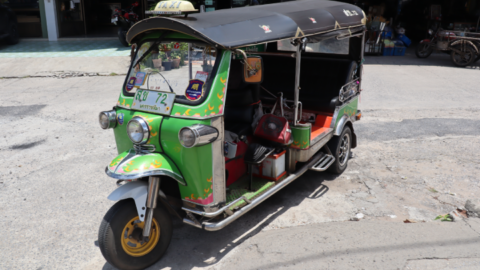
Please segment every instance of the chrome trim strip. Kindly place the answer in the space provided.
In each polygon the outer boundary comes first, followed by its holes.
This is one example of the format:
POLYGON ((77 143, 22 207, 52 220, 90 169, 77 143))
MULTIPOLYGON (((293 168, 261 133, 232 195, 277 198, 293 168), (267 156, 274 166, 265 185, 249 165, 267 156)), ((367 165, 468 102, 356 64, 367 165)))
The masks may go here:
POLYGON ((328 134, 324 135, 318 142, 313 145, 311 145, 309 149, 304 150, 296 149, 290 149, 292 150, 292 154, 295 161, 304 162, 306 162, 320 150, 333 136, 333 130, 331 130, 328 134))
POLYGON ((245 206, 238 210, 230 216, 217 223, 204 222, 200 225, 201 224, 195 224, 195 222, 187 218, 184 218, 183 222, 190 225, 209 231, 217 231, 225 227, 240 217, 271 196, 299 177, 304 173, 324 155, 324 153, 320 152, 309 162, 301 168, 294 173, 289 176, 282 181, 278 183, 272 188, 268 190, 245 206))
POLYGON ((204 212, 188 208, 184 207, 182 207, 182 210, 195 214, 202 216, 212 218, 210 217, 215 217, 221 214, 229 208, 231 207, 240 201, 243 200, 248 204, 251 203, 245 196, 241 196, 241 197, 233 201, 227 205, 221 208, 216 211, 212 212, 204 212))
POLYGON ((108 176, 117 179, 121 180, 134 179, 150 176, 161 175, 168 176, 174 179, 181 184, 185 186, 187 185, 185 181, 182 176, 179 175, 174 172, 163 169, 144 172, 133 174, 126 175, 118 174, 112 172, 108 170, 108 167, 106 167, 105 172, 108 176))
MULTIPOLYGON (((224 120, 223 116, 220 116, 211 120, 211 126, 217 129, 219 133, 217 139, 212 144, 212 153, 213 161, 212 159, 213 167, 212 169, 213 173, 213 200, 214 198, 213 205, 222 204, 226 202, 226 182, 225 169, 224 146, 224 120)), ((209 208, 209 211, 216 209, 214 208, 209 208)))
POLYGON ((311 145, 315 144, 323 138, 324 136, 333 131, 334 130, 330 128, 326 130, 311 140, 311 145))
POLYGON ((335 129, 334 135, 339 136, 343 130, 343 128, 348 122, 352 122, 349 116, 347 115, 343 115, 339 121, 335 129))

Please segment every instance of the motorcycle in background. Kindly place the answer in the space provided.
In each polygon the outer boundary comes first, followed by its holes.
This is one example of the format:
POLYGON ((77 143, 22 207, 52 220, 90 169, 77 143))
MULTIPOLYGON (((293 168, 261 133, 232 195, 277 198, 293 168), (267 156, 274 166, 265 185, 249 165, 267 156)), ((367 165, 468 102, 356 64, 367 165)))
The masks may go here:
POLYGON ((111 22, 118 26, 119 26, 118 33, 118 37, 120 41, 124 46, 128 47, 129 45, 126 39, 126 34, 130 28, 132 26, 139 20, 139 16, 134 12, 133 9, 139 6, 138 0, 131 5, 131 6, 128 10, 116 8, 112 16, 111 22))
POLYGON ((435 51, 439 51, 447 53, 451 55, 451 59, 456 66, 463 67, 467 66, 480 59, 480 35, 473 33, 454 31, 446 31, 437 24, 432 27, 432 28, 428 30, 429 37, 421 41, 418 45, 415 53, 418 58, 427 58, 435 51))

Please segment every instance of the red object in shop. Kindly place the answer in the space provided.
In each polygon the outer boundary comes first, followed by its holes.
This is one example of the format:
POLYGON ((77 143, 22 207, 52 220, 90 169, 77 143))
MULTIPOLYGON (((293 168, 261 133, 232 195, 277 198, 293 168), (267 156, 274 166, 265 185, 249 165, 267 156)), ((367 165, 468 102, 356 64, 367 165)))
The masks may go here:
POLYGON ((226 163, 225 167, 228 172, 228 176, 226 184, 227 187, 239 179, 242 175, 246 174, 247 170, 247 167, 244 161, 243 155, 244 156, 247 150, 247 144, 241 141, 237 143, 237 148, 236 157, 241 156, 240 158, 229 161, 231 159, 229 159, 225 157, 225 161, 226 163))

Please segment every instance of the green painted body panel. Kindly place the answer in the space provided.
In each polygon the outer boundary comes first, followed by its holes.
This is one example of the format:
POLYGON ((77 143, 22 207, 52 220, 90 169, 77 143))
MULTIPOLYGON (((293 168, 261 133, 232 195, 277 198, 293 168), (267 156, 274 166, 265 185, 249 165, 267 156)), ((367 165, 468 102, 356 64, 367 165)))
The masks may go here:
POLYGON ((133 144, 129 138, 127 134, 126 128, 128 123, 133 117, 138 116, 143 118, 147 123, 149 127, 150 131, 150 137, 146 144, 155 145, 155 152, 160 152, 162 151, 159 139, 159 131, 163 116, 148 113, 140 112, 118 108, 116 112, 117 114, 117 124, 114 129, 114 133, 117 146, 118 153, 121 153, 130 149, 133 148, 133 144), (123 119, 123 124, 119 121, 120 115, 123 119))
POLYGON ((343 115, 346 115, 350 117, 356 115, 358 107, 358 95, 357 97, 353 98, 348 104, 341 109, 339 110, 338 115, 336 119, 335 125, 334 127, 336 128, 339 122, 343 115))
MULTIPOLYGON (((208 96, 202 104, 193 106, 185 104, 174 103, 171 116, 181 118, 187 118, 206 119, 215 117, 223 114, 227 82, 231 58, 231 51, 223 51, 218 70, 216 74, 208 96)), ((116 105, 121 108, 130 109, 133 102, 133 97, 124 96, 122 91, 116 105)))
POLYGON ((107 168, 110 173, 126 177, 132 176, 132 179, 137 177, 136 175, 149 173, 150 172, 154 172, 159 175, 168 175, 185 184, 182 176, 178 168, 172 160, 163 154, 159 153, 155 153, 143 155, 136 155, 134 150, 132 149, 123 152, 112 161, 107 168))
POLYGON ((169 117, 165 117, 163 121, 160 134, 162 147, 164 151, 181 170, 182 174, 188 186, 179 186, 182 199, 201 205, 206 205, 213 202, 212 184, 213 182, 213 167, 212 144, 190 148, 186 148, 181 145, 178 136, 180 129, 186 126, 197 124, 211 125, 211 120, 185 119, 181 119, 169 117))
POLYGON ((301 150, 308 149, 310 146, 311 126, 306 127, 296 126, 292 126, 291 129, 292 130, 293 142, 290 146, 290 148, 303 149, 301 150))

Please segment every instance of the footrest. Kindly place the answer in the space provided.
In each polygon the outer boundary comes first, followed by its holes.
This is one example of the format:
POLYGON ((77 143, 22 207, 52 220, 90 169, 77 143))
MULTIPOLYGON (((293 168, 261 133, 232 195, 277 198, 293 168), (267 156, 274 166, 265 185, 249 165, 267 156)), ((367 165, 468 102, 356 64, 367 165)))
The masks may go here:
POLYGON ((326 154, 314 165, 310 168, 310 170, 319 171, 324 171, 328 169, 335 161, 335 158, 331 155, 326 154))

